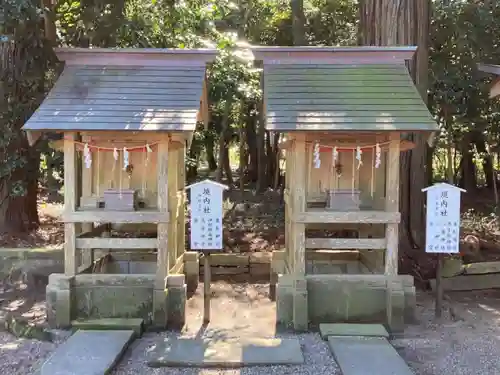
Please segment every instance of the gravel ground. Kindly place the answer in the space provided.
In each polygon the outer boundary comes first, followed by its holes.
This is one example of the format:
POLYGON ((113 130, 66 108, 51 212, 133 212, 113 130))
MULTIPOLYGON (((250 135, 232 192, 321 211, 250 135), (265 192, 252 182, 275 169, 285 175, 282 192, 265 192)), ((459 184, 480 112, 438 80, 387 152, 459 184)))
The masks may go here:
MULTIPOLYGON (((432 297, 424 293, 418 295, 418 324, 409 326, 403 335, 391 342, 417 375, 496 375, 500 373, 500 291, 455 294, 446 305, 452 307, 452 315, 447 308, 440 323, 435 323, 432 297)), ((200 291, 188 302, 188 324, 183 336, 200 335, 206 337, 213 335, 224 335, 229 337, 250 336, 273 336, 275 307, 267 295, 268 285, 233 285, 218 283, 213 286, 212 321, 205 331, 200 332, 203 301, 200 291)), ((149 368, 146 364, 148 349, 170 333, 150 333, 133 343, 112 375, 159 375, 163 374, 180 375, 223 375, 290 374, 341 375, 325 342, 315 333, 297 335, 303 347, 305 364, 301 366, 286 366, 256 367, 230 370, 204 369, 149 368)), ((38 366, 56 347, 57 343, 42 342, 34 340, 18 339, 6 333, 0 333, 0 374, 33 374, 33 366, 38 366)), ((65 335, 60 333, 60 340, 64 340, 65 335)))
POLYGON ((147 357, 146 353, 147 349, 166 336, 163 334, 153 335, 147 335, 142 339, 137 341, 130 349, 128 353, 119 366, 112 374, 115 375, 130 375, 134 374, 149 375, 215 375, 219 374, 230 375, 253 375, 262 374, 285 375, 299 374, 308 375, 341 375, 338 367, 331 355, 326 342, 322 340, 318 334, 308 334, 298 335, 300 341, 302 346, 305 359, 305 364, 300 366, 272 366, 262 367, 258 366, 239 369, 226 369, 222 370, 218 369, 174 368, 149 368, 146 363, 147 357))
POLYGON ((48 357, 57 345, 56 343, 37 341, 38 340, 19 339, 5 332, 0 332, 0 374, 11 375, 22 375, 29 374, 38 363, 48 357))

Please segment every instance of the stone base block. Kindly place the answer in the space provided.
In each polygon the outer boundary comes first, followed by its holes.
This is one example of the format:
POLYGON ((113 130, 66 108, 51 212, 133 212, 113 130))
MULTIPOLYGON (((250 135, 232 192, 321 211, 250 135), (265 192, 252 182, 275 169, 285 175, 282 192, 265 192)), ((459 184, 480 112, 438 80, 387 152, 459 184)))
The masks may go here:
POLYGON ((415 290, 412 277, 405 276, 387 277, 383 275, 307 275, 303 285, 300 281, 294 281, 292 275, 279 275, 276 289, 277 323, 281 328, 293 328, 297 330, 304 330, 306 320, 311 324, 316 325, 322 323, 373 323, 384 324, 393 332, 399 332, 404 328, 404 324, 410 323, 415 315, 415 290), (304 284, 308 287, 305 293, 301 290, 304 284), (300 310, 300 306, 306 306, 305 311, 300 310))
POLYGON ((184 271, 187 288, 188 293, 194 293, 198 287, 199 281, 200 266, 199 261, 199 255, 197 252, 189 251, 184 253, 184 271))
POLYGON ((168 289, 162 290, 158 290, 154 289, 153 292, 153 301, 152 324, 152 328, 157 330, 161 330, 166 329, 167 325, 168 313, 168 289))
POLYGON ((168 310, 167 319, 167 325, 169 329, 177 330, 181 330, 185 324, 186 314, 187 286, 185 282, 185 276, 181 274, 179 275, 169 275, 167 278, 167 312, 168 310))
POLYGON ((47 318, 50 327, 60 329, 69 328, 74 314, 73 305, 74 307, 73 299, 74 297, 72 291, 74 278, 60 274, 51 274, 49 277, 49 282, 46 288, 47 318))

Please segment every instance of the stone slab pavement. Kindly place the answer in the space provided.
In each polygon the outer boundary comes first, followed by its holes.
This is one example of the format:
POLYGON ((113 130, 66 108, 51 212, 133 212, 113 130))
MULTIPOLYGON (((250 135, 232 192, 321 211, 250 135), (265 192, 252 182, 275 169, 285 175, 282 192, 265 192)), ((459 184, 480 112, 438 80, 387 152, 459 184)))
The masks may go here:
POLYGON ((120 358, 134 337, 135 334, 133 330, 124 330, 122 331, 77 331, 64 343, 60 345, 41 367, 35 375, 103 375, 108 374, 120 358))
POLYGON ((380 337, 351 337, 329 336, 328 342, 332 352, 340 368, 343 375, 415 375, 386 338, 380 337))
POLYGON ((250 366, 275 365, 300 365, 304 363, 304 358, 299 340, 295 338, 281 339, 249 338, 237 340, 187 338, 166 338, 158 343, 151 351, 148 363, 149 367, 197 367, 236 368, 250 366))

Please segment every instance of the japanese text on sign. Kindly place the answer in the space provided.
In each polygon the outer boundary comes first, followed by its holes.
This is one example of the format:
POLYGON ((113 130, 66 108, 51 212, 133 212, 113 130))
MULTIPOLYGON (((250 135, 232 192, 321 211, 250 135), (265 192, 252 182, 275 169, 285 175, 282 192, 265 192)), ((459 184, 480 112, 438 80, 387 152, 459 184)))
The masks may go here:
POLYGON ((427 234, 426 239, 426 252, 431 253, 459 253, 460 219, 460 189, 447 184, 440 184, 427 190, 427 215, 426 230, 427 234))
POLYGON ((196 250, 218 250, 223 248, 223 233, 222 218, 223 214, 222 199, 222 193, 225 186, 209 181, 205 181, 191 186, 191 233, 190 235, 191 249, 196 250))

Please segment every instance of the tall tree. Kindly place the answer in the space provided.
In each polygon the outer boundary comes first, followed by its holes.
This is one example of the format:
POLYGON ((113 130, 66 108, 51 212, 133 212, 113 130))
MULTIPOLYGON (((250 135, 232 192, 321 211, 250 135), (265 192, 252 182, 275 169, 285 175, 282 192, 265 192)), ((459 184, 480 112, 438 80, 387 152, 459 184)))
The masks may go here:
MULTIPOLYGON (((27 139, 21 128, 43 99, 46 91, 46 83, 45 74, 53 53, 45 38, 41 20, 39 4, 32 0, 3 0, 2 5, 2 14, 0 21, 0 156, 2 162, 0 166, 0 231, 28 231, 38 226, 37 198, 40 155, 38 147, 29 147, 27 139)), ((45 25, 50 25, 53 18, 48 15, 45 25)), ((49 32, 54 37, 53 26, 49 32)))
MULTIPOLYGON (((362 0, 360 4, 360 26, 361 40, 363 44, 376 46, 417 45, 418 49, 414 60, 409 67, 417 87, 424 101, 427 102, 428 71, 428 46, 431 0, 362 0)), ((424 211, 424 196, 421 192, 428 182, 431 171, 427 166, 427 158, 428 146, 426 137, 417 133, 413 133, 409 136, 416 146, 413 150, 403 153, 401 157, 401 189, 400 210, 402 215, 400 235, 400 246, 407 257, 416 260, 412 264, 419 264, 418 254, 421 254, 425 238, 424 211)))

